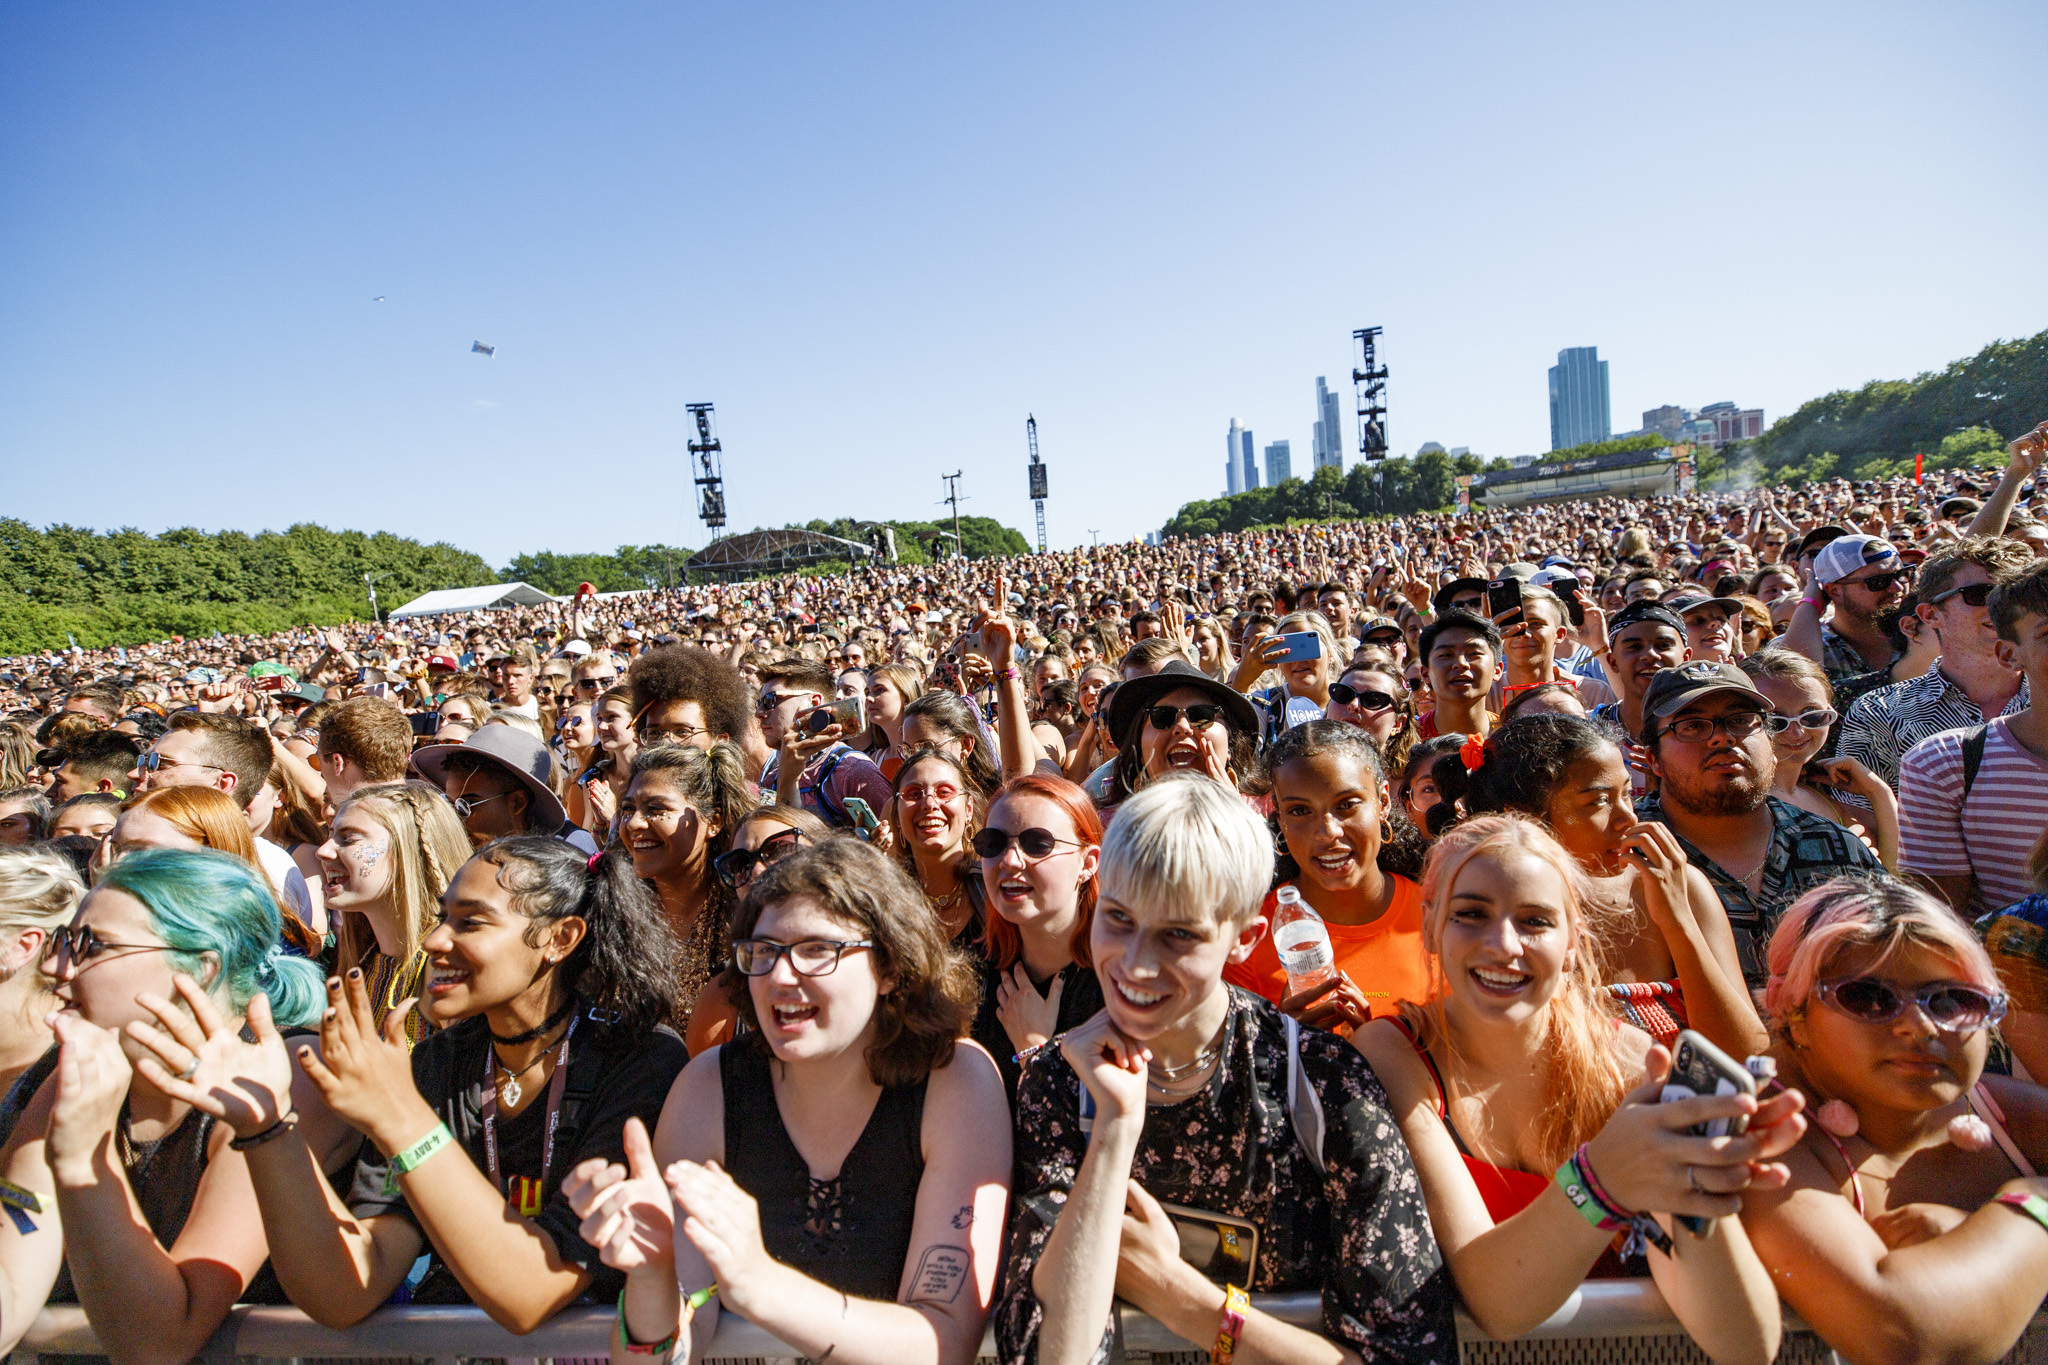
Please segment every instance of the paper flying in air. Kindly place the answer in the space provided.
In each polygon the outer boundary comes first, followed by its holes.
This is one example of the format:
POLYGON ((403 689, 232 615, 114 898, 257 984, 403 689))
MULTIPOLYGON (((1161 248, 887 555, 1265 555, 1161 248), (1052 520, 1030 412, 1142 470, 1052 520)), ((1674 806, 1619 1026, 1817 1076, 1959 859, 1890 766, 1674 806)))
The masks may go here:
POLYGON ((479 341, 474 341, 472 347, 472 353, 480 353, 488 357, 494 355, 495 345, 488 345, 479 341))

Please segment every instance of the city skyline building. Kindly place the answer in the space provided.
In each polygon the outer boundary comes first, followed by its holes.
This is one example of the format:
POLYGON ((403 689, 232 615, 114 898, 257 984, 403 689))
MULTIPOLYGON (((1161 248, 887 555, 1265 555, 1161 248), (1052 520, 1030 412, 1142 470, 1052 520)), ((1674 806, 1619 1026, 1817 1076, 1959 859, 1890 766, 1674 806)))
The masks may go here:
POLYGON ((1551 426, 1551 449, 1556 450, 1611 439, 1608 362, 1598 359, 1597 346, 1563 348, 1558 354, 1558 363, 1548 370, 1551 426))
POLYGON ((1291 461, 1290 442, 1284 439, 1268 444, 1265 449, 1266 482, 1270 486, 1276 486, 1291 476, 1291 461))
POLYGON ((1313 469, 1319 470, 1327 465, 1335 467, 1341 475, 1343 468, 1344 429, 1336 395, 1329 390, 1325 376, 1319 376, 1316 381, 1318 419, 1314 425, 1313 448, 1313 469))
POLYGON ((1673 443, 1684 442, 1703 443, 1717 449, 1734 441, 1753 439, 1761 435, 1764 427, 1763 409, 1741 409, 1733 402, 1723 401, 1710 404, 1696 411, 1677 405, 1663 405, 1643 412, 1641 434, 1656 434, 1673 443))
POLYGON ((1249 491, 1259 488, 1261 484, 1253 433, 1251 429, 1247 428, 1240 432, 1240 451, 1242 475, 1240 491, 1249 491))
POLYGON ((1238 419, 1232 417, 1226 437, 1226 495, 1235 495, 1243 491, 1241 486, 1239 458, 1241 425, 1238 419))

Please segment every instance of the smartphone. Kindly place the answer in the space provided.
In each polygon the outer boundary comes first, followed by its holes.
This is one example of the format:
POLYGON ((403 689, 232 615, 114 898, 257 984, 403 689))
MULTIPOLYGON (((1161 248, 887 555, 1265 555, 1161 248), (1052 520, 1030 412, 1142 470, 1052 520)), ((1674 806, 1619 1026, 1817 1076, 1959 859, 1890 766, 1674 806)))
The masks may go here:
POLYGON ((1564 602, 1570 623, 1576 630, 1584 626, 1584 605, 1581 586, 1577 579, 1572 577, 1559 577, 1552 581, 1551 588, 1564 602))
POLYGON ((1522 619, 1522 580, 1515 578, 1489 581, 1487 588, 1487 613, 1503 629, 1520 623, 1522 619))
MULTIPOLYGON (((1660 1103, 1704 1095, 1757 1094, 1758 1082, 1748 1069, 1699 1034, 1687 1028, 1675 1040, 1671 1070, 1660 1095, 1660 1103)), ((1686 1131, 1695 1136, 1712 1137, 1739 1135, 1747 1130, 1747 1117, 1737 1116, 1694 1125, 1686 1131)), ((1704 1234, 1707 1220, 1687 1215, 1677 1215, 1674 1220, 1696 1235, 1704 1234)))
POLYGON ((1272 662, 1285 663, 1313 660, 1322 657, 1323 651, 1320 636, 1312 632, 1281 633, 1277 638, 1288 645, 1287 652, 1272 662))
POLYGON ((866 801, 860 797, 850 796, 843 800, 842 804, 858 835, 864 840, 869 839, 880 826, 880 820, 866 801))
POLYGON ((804 714, 802 723, 805 734, 816 735, 835 724, 841 727, 842 736, 851 736, 864 731, 867 727, 865 716, 864 697, 836 698, 804 714))
POLYGON ((440 726, 440 717, 433 712, 411 714, 408 718, 411 730, 415 737, 427 737, 436 734, 440 726))
POLYGON ((264 692, 273 692, 282 691, 295 685, 288 676, 281 674, 270 674, 254 680, 252 689, 264 692))

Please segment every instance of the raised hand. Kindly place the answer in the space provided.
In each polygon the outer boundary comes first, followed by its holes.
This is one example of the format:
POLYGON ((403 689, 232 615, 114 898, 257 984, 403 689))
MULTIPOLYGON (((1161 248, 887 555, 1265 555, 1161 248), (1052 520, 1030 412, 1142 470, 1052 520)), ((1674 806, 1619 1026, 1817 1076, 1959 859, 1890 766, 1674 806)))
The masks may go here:
POLYGON ((1000 975, 997 982, 997 1016, 1016 1052, 1039 1046, 1051 1038, 1057 1028, 1058 1012, 1064 986, 1063 980, 1055 976, 1045 996, 1040 996, 1023 963, 1019 962, 1011 971, 1000 975))
POLYGON ((58 1179, 73 1184, 93 1183, 95 1155, 114 1129, 131 1082, 132 1070, 116 1033, 100 1027, 69 1011, 54 1011, 48 1018, 60 1048, 56 1072, 57 1088, 47 1134, 46 1152, 58 1179))
POLYGON ((674 1206, 670 1190, 655 1162, 643 1120, 629 1118, 623 1130, 625 1165, 592 1158, 576 1165, 563 1180, 562 1191, 580 1220, 579 1235, 599 1252, 605 1265, 624 1271, 673 1267, 674 1206))
POLYGON ((223 1017, 213 1000, 185 973, 176 973, 173 983, 186 1009, 153 993, 141 993, 136 1001, 156 1017, 157 1024, 134 1020, 123 1029, 127 1036, 146 1050, 134 1067, 146 1080, 167 1094, 227 1123, 240 1139, 272 1128, 291 1108, 292 1062, 272 1018, 268 997, 258 992, 249 1002, 246 1019, 256 1041, 245 1042, 233 1022, 223 1017))
POLYGON ((414 1084, 409 1053, 404 1040, 405 1018, 416 1002, 407 999, 390 1012, 380 1034, 360 969, 350 971, 345 985, 341 978, 328 978, 328 1008, 321 1021, 321 1052, 303 1046, 297 1054, 302 1068, 322 1092, 328 1106, 346 1122, 372 1138, 386 1153, 399 1150, 421 1136, 420 1120, 431 1115, 414 1084))
POLYGON ((1061 1037, 1061 1052, 1095 1101, 1098 1126, 1120 1120, 1142 1122, 1145 1114, 1150 1051, 1133 1043, 1116 1030, 1104 1010, 1061 1037))

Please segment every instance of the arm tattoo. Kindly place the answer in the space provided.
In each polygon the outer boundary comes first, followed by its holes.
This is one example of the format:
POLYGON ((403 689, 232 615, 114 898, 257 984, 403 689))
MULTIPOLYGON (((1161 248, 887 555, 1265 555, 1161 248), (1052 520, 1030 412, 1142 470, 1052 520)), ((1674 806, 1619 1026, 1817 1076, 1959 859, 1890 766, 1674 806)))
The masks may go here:
POLYGON ((910 1299, 946 1303, 955 1302, 968 1277, 970 1257, 966 1248, 940 1245, 927 1248, 920 1259, 914 1278, 910 1299))
POLYGON ((972 1206, 969 1206, 961 1206, 950 1221, 952 1227, 957 1230, 965 1230, 974 1222, 972 1206))

